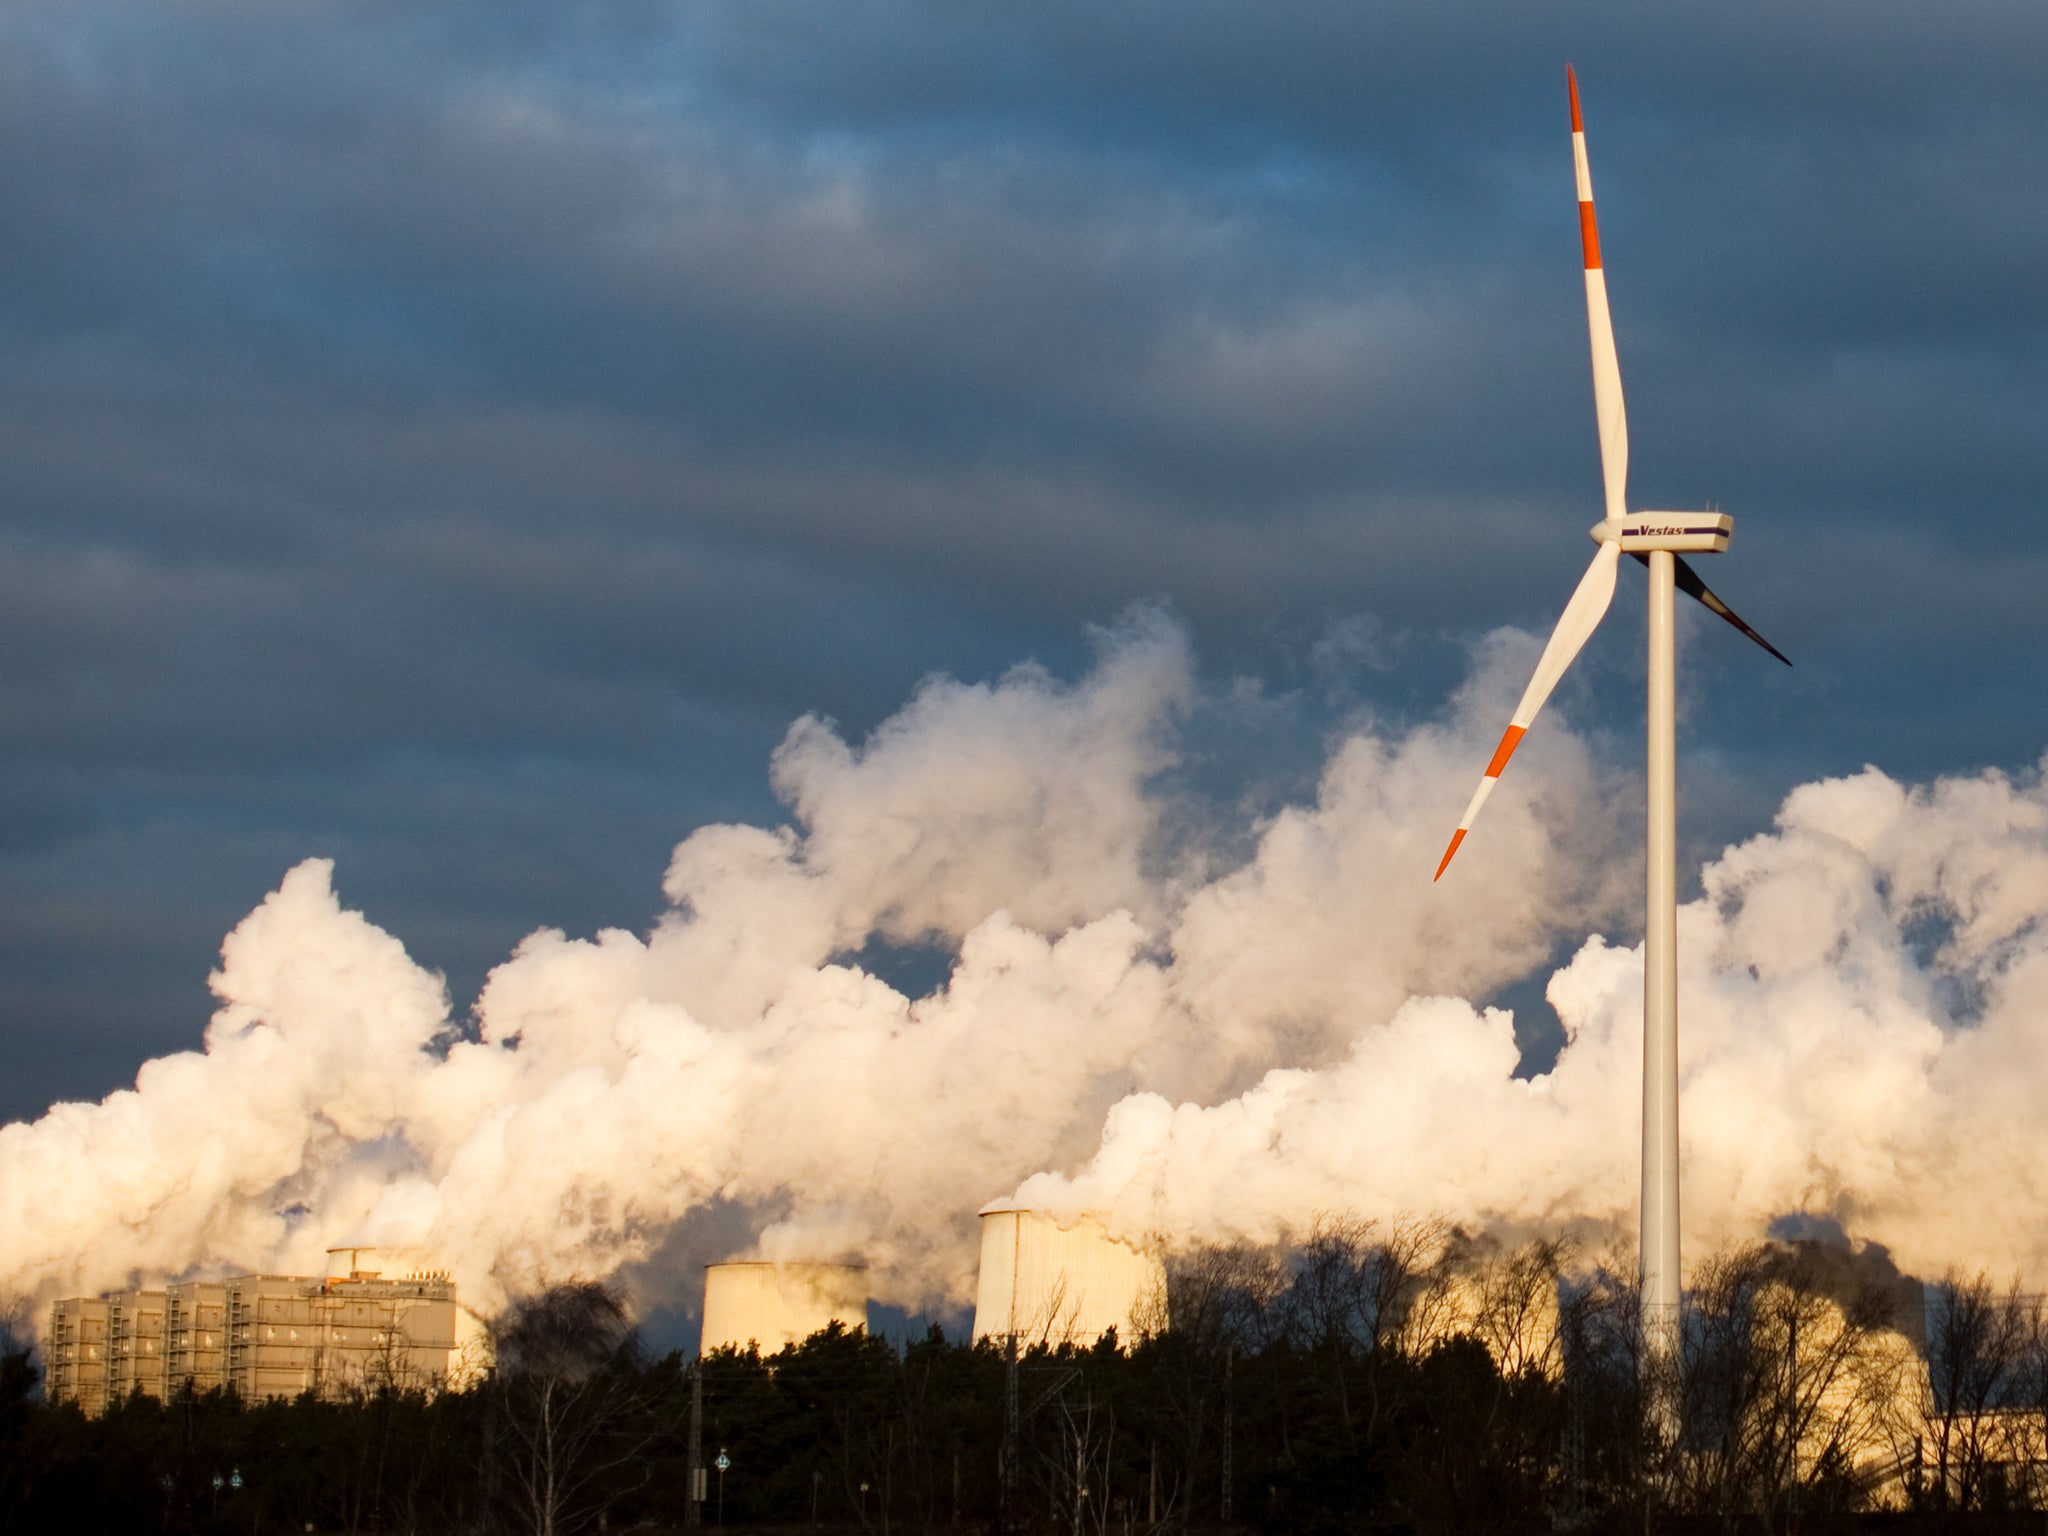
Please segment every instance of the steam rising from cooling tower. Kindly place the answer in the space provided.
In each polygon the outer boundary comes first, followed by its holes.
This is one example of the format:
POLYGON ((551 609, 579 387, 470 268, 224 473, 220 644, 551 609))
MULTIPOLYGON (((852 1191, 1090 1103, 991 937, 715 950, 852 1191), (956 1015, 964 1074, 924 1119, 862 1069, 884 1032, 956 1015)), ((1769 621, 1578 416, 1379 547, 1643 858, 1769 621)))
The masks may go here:
MULTIPOLYGON (((337 1244, 431 1253, 479 1303, 544 1278, 625 1274, 643 1304, 694 1301, 696 1262, 724 1256, 743 1227, 767 1260, 860 1256, 878 1300, 916 1307, 974 1295, 977 1204, 1003 1190, 1065 1225, 1092 1212, 1112 1237, 1271 1238, 1328 1210, 1437 1212, 1470 1225, 1628 1222, 1634 1212, 1640 961, 1626 938, 1582 937, 1624 919, 1635 885, 1627 834, 1589 810, 1618 789, 1567 728, 1531 739, 1489 811, 1484 871, 1431 888, 1438 836, 1532 656, 1526 636, 1496 636, 1444 720, 1398 734, 1364 726, 1333 747, 1312 799, 1210 837, 1173 786, 1177 743, 1223 705, 1196 686, 1182 634, 1154 615, 1110 633, 1078 682, 1024 667, 986 686, 936 679, 858 746, 815 719, 794 725, 772 765, 791 825, 702 827, 674 850, 664 912, 645 935, 534 933, 492 975, 470 1019, 453 1015, 440 981, 336 894, 326 861, 303 862, 225 940, 205 1049, 145 1063, 132 1090, 0 1129, 0 1297, 47 1298, 208 1271, 313 1273, 337 1244), (1570 1038, 1551 1073, 1520 1080, 1510 1018, 1472 1003, 1539 967, 1561 941, 1579 945, 1548 990, 1570 1038), (943 988, 908 998, 851 959, 873 942, 940 945, 954 957, 943 988)), ((2039 775, 1983 774, 1910 789, 1873 770, 1795 790, 1773 828, 1716 859, 1683 921, 1688 1241, 1754 1234, 1790 1211, 1826 1216, 1924 1271, 1952 1261, 2048 1273, 2040 1104, 2048 1087, 2048 806, 2039 775)))

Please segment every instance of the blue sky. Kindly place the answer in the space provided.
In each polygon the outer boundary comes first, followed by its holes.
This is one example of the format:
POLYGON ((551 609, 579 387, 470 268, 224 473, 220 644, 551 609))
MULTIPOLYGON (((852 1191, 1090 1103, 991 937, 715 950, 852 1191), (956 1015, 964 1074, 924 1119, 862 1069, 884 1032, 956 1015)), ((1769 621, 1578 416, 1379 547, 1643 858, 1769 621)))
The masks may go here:
MULTIPOLYGON (((218 939, 300 857, 334 856, 340 890, 467 997, 525 931, 650 922, 668 849, 705 820, 778 818, 764 765, 791 719, 815 710, 858 736, 935 670, 981 679, 1029 657, 1069 675, 1087 664, 1087 628, 1161 602, 1184 622, 1217 699, 1248 678, 1272 707, 1248 746, 1242 709, 1196 712, 1188 750, 1219 797, 1256 806, 1293 793, 1349 716, 1423 722, 1440 712, 1488 629, 1548 629, 1585 560, 1599 501, 1562 69, 1578 65, 1631 422, 1633 505, 1723 506, 1739 531, 1707 578, 1798 663, 1789 675, 1718 628, 1687 629, 1686 836, 1702 851, 1761 828, 1789 786, 1872 762, 1909 780, 1990 765, 2031 773, 2048 739, 2040 495, 2048 480, 2048 14, 2021 4, 1685 8, 1037 3, 386 4, 16 0, 0 24, 0 1060, 0 1117, 118 1087, 144 1056, 197 1043, 218 939)), ((1560 704, 1628 761, 1639 751, 1639 583, 1630 581, 1560 704)))

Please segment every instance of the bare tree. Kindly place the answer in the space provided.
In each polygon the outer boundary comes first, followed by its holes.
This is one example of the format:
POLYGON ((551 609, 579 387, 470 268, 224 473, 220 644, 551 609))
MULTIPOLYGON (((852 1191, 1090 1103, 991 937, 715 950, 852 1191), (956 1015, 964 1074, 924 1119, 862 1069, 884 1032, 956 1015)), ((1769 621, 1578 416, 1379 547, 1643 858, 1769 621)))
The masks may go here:
POLYGON ((1164 1265, 1162 1281, 1147 1289, 1133 1309, 1134 1332, 1141 1339, 1173 1332, 1217 1349, 1232 1341, 1242 1350, 1263 1349, 1280 1323, 1274 1306, 1287 1284, 1282 1254, 1276 1249, 1240 1242, 1226 1245, 1205 1245, 1171 1256, 1164 1265))
POLYGON ((1070 1343, 1084 1346, 1095 1341, 1078 1338, 1081 1299, 1069 1273, 1062 1268, 1051 1280, 1038 1307, 1029 1318, 1021 1320, 1017 1331, 1021 1347, 1028 1348, 1034 1344, 1044 1349, 1070 1343))
POLYGON ((1099 1403, 1078 1372, 1063 1378, 1052 1398, 1057 1429, 1041 1450, 1046 1483, 1052 1491, 1054 1512, 1074 1536, 1106 1532, 1111 1512, 1110 1471, 1115 1435, 1115 1416, 1106 1403, 1099 1403))
POLYGON ((640 1454, 654 1431, 637 1337, 618 1292, 599 1282, 578 1281, 554 1285, 513 1302, 490 1326, 497 1364, 493 1389, 501 1495, 519 1526, 537 1536, 565 1536, 597 1519, 606 1505, 634 1485, 640 1454))
POLYGON ((2018 1298, 2023 1337, 2013 1408, 2009 1415, 2011 1447, 2025 1469, 2020 1490, 2028 1507, 2040 1507, 2048 1498, 2048 1415, 2048 1311, 2040 1294, 2018 1298))
POLYGON ((1447 1336, 1454 1306, 1444 1258, 1451 1231, 1443 1221, 1404 1218, 1385 1224, 1351 1215, 1323 1214, 1288 1263, 1288 1285, 1278 1303, 1281 1325, 1292 1348, 1322 1365, 1321 1375, 1334 1397, 1345 1438, 1371 1437, 1391 1405, 1390 1393, 1399 1374, 1378 1368, 1388 1360, 1418 1357, 1432 1342, 1447 1336), (1369 1366, 1361 1374, 1352 1367, 1363 1360, 1369 1366), (1363 1400, 1354 1402, 1354 1389, 1363 1390, 1363 1400))
POLYGON ((1892 1286, 1858 1269, 1846 1254, 1814 1244, 1758 1243, 1715 1253, 1694 1270, 1683 1374, 1686 1433, 1673 1466, 1679 1502, 1725 1523, 1758 1522, 1767 1530, 1791 1530, 1817 1505, 1855 1504, 1896 1465, 1889 1452, 1909 1372, 1910 1348, 1897 1331, 1897 1299, 1892 1286))
POLYGON ((1561 1372, 1560 1281, 1572 1259, 1571 1245, 1561 1240, 1534 1239, 1512 1249, 1488 1247, 1473 1266, 1468 1280, 1473 1308, 1467 1327, 1486 1348, 1504 1377, 1512 1378, 1531 1372, 1551 1377, 1561 1372))
POLYGON ((1135 1317, 1152 1395, 1148 1422, 1139 1426, 1151 1441, 1145 1501, 1149 1520, 1184 1526, 1193 1515, 1198 1482, 1202 1482, 1212 1445, 1218 1447, 1216 1494, 1221 1507, 1223 1467, 1229 1465, 1231 1448, 1226 1442, 1232 1362, 1237 1354, 1261 1351, 1280 1327, 1276 1302, 1286 1287, 1286 1273, 1279 1250, 1240 1243, 1200 1247, 1171 1257, 1165 1266, 1163 1286, 1144 1299, 1135 1317))
POLYGON ((2040 1332, 2038 1302, 2020 1292, 2016 1279, 2002 1296, 1984 1271, 1967 1278, 1952 1268, 1930 1291, 1926 1439, 1932 1462, 1932 1483, 1921 1488, 1922 1499, 1936 1506, 1972 1510, 2028 1490, 2004 1487, 2001 1464, 2012 1458, 2011 1432, 2025 1404, 2031 1362, 2040 1332))

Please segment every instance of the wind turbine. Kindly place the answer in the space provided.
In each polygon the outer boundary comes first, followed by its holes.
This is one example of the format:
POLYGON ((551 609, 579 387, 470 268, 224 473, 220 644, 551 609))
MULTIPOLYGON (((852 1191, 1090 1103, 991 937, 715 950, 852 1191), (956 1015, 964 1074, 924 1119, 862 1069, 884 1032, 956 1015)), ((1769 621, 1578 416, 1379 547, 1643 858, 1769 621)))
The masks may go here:
MULTIPOLYGON (((1681 554, 1722 552, 1730 542, 1732 517, 1715 512, 1628 512, 1624 503, 1628 448, 1622 389, 1600 251, 1576 77, 1567 69, 1591 350, 1593 385, 1605 494, 1604 518, 1589 531, 1599 548, 1542 653, 1530 682, 1441 860, 1435 878, 1441 879, 1526 731, 1609 607, 1620 556, 1626 552, 1648 568, 1647 850, 1640 1254, 1645 1350, 1662 1383, 1675 1382, 1680 1294, 1677 1064, 1674 590, 1685 592, 1787 665, 1791 663, 1709 589, 1681 554)), ((1658 1416, 1675 1429, 1675 1396, 1658 1416)))

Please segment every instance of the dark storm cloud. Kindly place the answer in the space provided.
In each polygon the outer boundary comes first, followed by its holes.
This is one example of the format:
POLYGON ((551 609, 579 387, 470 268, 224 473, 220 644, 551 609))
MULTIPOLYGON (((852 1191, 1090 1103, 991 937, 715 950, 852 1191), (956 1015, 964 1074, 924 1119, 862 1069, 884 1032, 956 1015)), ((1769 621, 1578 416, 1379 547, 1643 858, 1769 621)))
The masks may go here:
MULTIPOLYGON (((12 1113, 111 1085, 140 1054, 193 1039, 213 943, 296 857, 336 853, 344 889, 467 992, 528 926, 646 922, 666 846, 706 816, 772 816, 761 765, 789 718, 815 708, 862 730, 934 667, 983 677, 1026 655, 1076 665, 1084 626, 1158 595, 1186 618, 1211 665, 1399 715, 1438 709, 1470 638, 1497 622, 1547 627, 1582 563, 1597 499, 1561 71, 1580 64, 1633 429, 1636 500, 1727 505, 1743 535, 1717 584, 1801 663, 1763 681, 1701 631, 1693 717, 1710 837, 1745 832, 1796 779, 1874 759, 1902 773, 2033 759, 2045 734, 2036 640, 2044 366, 2048 23, 2024 6, 1723 7, 1675 18, 1625 7, 961 4, 116 4, 29 1, 0 14, 0 521, 0 959, 12 1113)), ((1589 660, 1630 750, 1629 594, 1589 660)))

